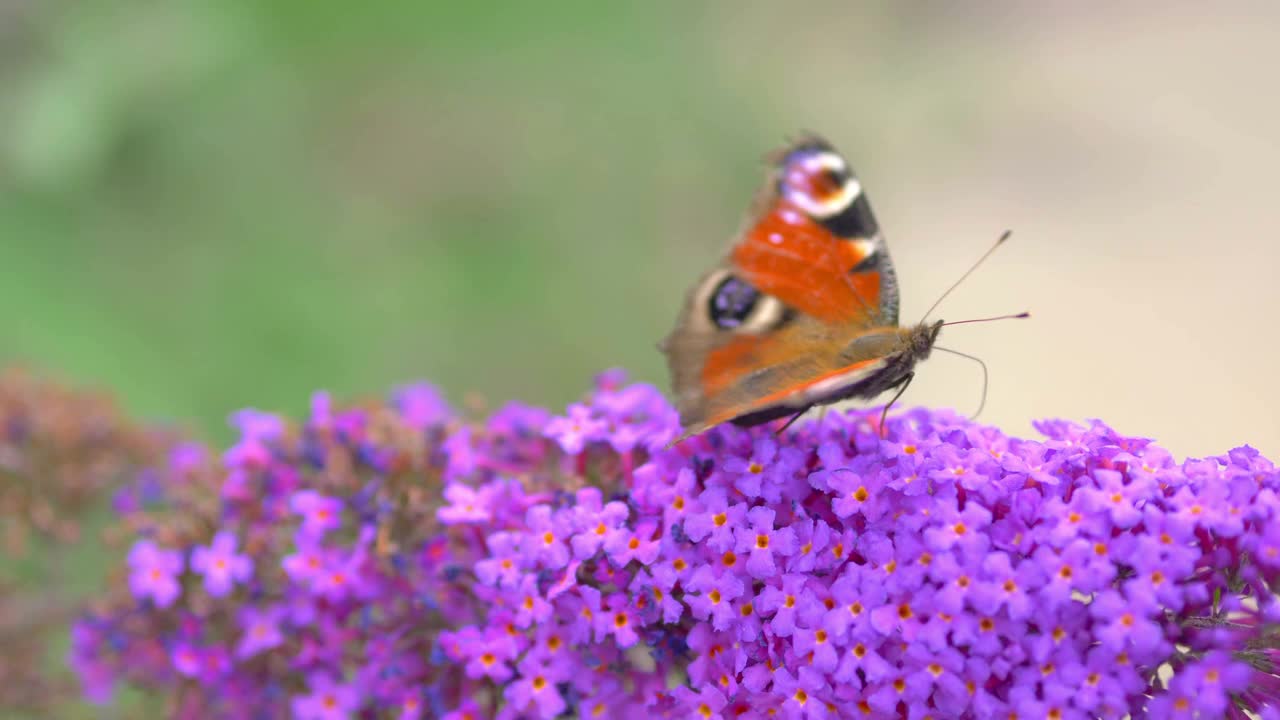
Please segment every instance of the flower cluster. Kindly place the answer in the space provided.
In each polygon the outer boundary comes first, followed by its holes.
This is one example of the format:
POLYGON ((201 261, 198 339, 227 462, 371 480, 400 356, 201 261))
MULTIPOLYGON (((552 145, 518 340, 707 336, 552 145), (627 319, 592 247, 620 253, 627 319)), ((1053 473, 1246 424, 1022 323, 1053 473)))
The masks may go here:
POLYGON ((120 680, 164 694, 173 717, 626 718, 1137 718, 1280 717, 1280 603, 1280 471, 1250 448, 1180 464, 1159 447, 1095 424, 1042 423, 1043 441, 1015 439, 947 413, 914 409, 878 427, 875 413, 834 413, 783 432, 722 427, 669 448, 679 424, 660 392, 607 373, 587 400, 560 416, 512 404, 477 425, 458 421, 429 386, 403 389, 388 403, 338 411, 320 394, 304 427, 292 430, 274 416, 248 411, 234 417, 242 437, 217 461, 187 446, 161 474, 164 500, 156 506, 123 508, 124 521, 138 533, 114 598, 75 626, 73 662, 97 697, 120 680))
POLYGON ((0 716, 9 711, 45 716, 53 699, 74 694, 74 678, 32 658, 45 657, 49 647, 79 610, 66 556, 88 533, 94 518, 107 505, 113 491, 162 458, 167 436, 129 422, 105 396, 66 386, 15 368, 0 371, 0 649, 0 716))
POLYGON ((0 514, 5 521, 0 539, 0 551, 17 558, 25 555, 32 536, 41 541, 69 544, 81 540, 84 516, 103 507, 112 492, 130 480, 141 468, 155 464, 172 440, 170 433, 144 428, 127 420, 110 399, 100 394, 71 388, 14 368, 0 371, 0 514))

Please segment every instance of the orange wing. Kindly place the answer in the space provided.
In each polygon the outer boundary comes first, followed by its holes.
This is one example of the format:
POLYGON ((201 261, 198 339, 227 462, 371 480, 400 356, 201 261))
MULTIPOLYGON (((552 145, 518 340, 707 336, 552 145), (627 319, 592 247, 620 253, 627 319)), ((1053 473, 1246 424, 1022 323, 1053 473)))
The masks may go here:
POLYGON ((773 209, 761 218, 732 250, 730 260, 745 281, 763 293, 773 296, 795 310, 828 323, 862 321, 869 325, 879 324, 882 276, 874 265, 864 269, 856 269, 877 253, 876 242, 869 238, 843 239, 779 196, 773 209))

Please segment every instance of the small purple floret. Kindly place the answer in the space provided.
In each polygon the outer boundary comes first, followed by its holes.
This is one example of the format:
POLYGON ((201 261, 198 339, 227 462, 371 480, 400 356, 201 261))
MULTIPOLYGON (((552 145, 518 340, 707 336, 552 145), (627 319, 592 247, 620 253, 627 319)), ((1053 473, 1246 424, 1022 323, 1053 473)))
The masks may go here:
POLYGON ((229 531, 220 531, 214 538, 212 543, 206 547, 197 547, 192 551, 191 566, 193 571, 204 576, 206 590, 212 597, 222 597, 231 592, 235 585, 244 583, 252 576, 253 564, 248 556, 236 552, 237 542, 235 534, 229 531))

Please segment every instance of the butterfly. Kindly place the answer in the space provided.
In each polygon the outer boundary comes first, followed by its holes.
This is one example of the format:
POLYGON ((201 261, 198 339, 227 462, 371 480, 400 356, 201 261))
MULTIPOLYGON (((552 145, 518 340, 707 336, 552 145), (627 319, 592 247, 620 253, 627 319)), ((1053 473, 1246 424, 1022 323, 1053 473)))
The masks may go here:
POLYGON ((726 422, 748 427, 789 416, 794 420, 812 407, 854 398, 871 399, 892 390, 902 391, 912 381, 917 363, 929 357, 943 324, 941 320, 905 327, 899 326, 899 292, 893 264, 866 195, 847 161, 830 143, 815 135, 805 135, 769 156, 768 180, 753 202, 744 227, 724 259, 690 288, 674 329, 658 347, 668 359, 676 405, 685 431, 676 442, 726 422))

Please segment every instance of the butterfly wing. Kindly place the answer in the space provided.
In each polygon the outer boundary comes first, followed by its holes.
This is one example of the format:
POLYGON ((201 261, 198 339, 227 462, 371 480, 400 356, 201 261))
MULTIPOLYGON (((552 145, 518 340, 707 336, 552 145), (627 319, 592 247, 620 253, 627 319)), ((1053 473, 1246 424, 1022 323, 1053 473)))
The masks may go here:
POLYGON ((866 194, 846 161, 829 143, 815 136, 807 136, 769 157, 773 164, 768 181, 757 196, 745 228, 731 250, 727 262, 745 281, 763 293, 775 297, 796 310, 828 323, 846 322, 869 327, 898 325, 898 292, 892 264, 866 194))
POLYGON ((894 367, 902 345, 899 328, 873 328, 860 335, 847 335, 803 316, 786 327, 768 335, 678 332, 665 344, 672 366, 678 408, 686 437, 731 420, 741 425, 752 425, 799 412, 808 407, 860 394, 859 388, 880 387, 882 378, 894 367))
POLYGON ((846 162, 825 140, 807 136, 775 155, 768 182, 757 198, 746 226, 721 266, 704 276, 689 293, 675 329, 662 345, 671 369, 677 404, 688 435, 728 420, 752 425, 826 400, 882 370, 900 341, 897 325, 897 290, 893 269, 865 194, 846 162))

